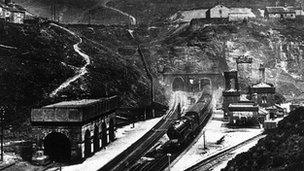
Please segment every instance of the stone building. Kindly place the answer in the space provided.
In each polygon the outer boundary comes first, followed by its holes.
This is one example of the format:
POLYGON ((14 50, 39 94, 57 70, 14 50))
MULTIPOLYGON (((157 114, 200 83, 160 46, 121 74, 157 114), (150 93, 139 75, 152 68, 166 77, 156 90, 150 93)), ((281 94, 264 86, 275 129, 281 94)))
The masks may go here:
POLYGON ((74 101, 66 101, 46 106, 39 109, 33 109, 31 113, 31 123, 35 132, 37 132, 36 139, 37 137, 37 142, 42 142, 41 147, 50 158, 56 161, 65 162, 74 161, 78 161, 90 156, 95 152, 106 146, 106 145, 115 140, 115 112, 119 105, 119 99, 116 95, 112 97, 100 99, 89 99, 74 101))
POLYGON ((279 7, 280 6, 276 7, 266 7, 265 11, 264 16, 265 17, 269 19, 292 19, 296 18, 296 13, 294 9, 283 7, 279 7))
POLYGON ((265 76, 265 68, 261 65, 259 70, 260 74, 260 82, 257 84, 253 85, 249 87, 249 93, 252 101, 253 101, 257 104, 262 107, 267 107, 276 105, 275 104, 275 89, 274 85, 270 84, 271 83, 266 83, 265 76))
POLYGON ((224 73, 225 81, 225 89, 223 92, 223 103, 222 107, 224 112, 224 118, 228 118, 228 112, 229 112, 228 108, 229 104, 234 103, 235 103, 239 102, 240 98, 239 84, 238 81, 237 71, 229 71, 231 72, 226 72, 224 73))
POLYGON ((250 8, 231 8, 229 14, 229 21, 238 21, 256 17, 255 15, 250 8))
POLYGON ((217 5, 213 7, 208 9, 206 13, 206 18, 209 19, 228 19, 229 15, 230 9, 222 5, 217 5))
POLYGON ((20 6, 15 4, 10 1, 5 1, 5 3, 4 4, 0 2, 0 18, 1 18, 8 22, 19 24, 23 24, 23 23, 25 16, 26 10, 20 6))
POLYGON ((293 11, 295 11, 295 15, 298 16, 303 16, 304 14, 303 8, 300 6, 301 7, 288 6, 287 9, 293 11))
POLYGON ((228 108, 229 114, 229 123, 230 125, 239 126, 261 126, 264 122, 269 114, 265 109, 261 108, 255 104, 253 103, 242 103, 238 102, 240 103, 235 103, 229 104, 228 108))

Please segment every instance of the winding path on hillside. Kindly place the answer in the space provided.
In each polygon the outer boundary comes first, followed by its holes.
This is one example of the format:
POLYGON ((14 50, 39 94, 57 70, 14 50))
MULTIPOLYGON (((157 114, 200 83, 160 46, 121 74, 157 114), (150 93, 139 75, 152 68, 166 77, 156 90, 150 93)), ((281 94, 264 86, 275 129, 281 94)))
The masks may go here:
POLYGON ((59 92, 70 85, 73 82, 77 80, 88 72, 87 70, 87 66, 91 63, 90 58, 88 55, 82 52, 81 53, 81 48, 78 46, 82 43, 82 39, 77 35, 75 33, 68 29, 53 23, 50 24, 50 25, 61 29, 76 37, 79 41, 75 44, 73 45, 74 51, 80 55, 85 61, 86 62, 84 66, 80 68, 76 71, 76 75, 72 76, 74 77, 69 78, 56 89, 50 94, 50 97, 52 97, 56 96, 58 92, 59 92))
POLYGON ((97 8, 101 6, 102 6, 109 9, 117 12, 124 16, 128 17, 130 21, 131 26, 132 25, 136 25, 137 21, 135 17, 130 14, 129 14, 118 9, 107 5, 111 0, 100 0, 99 3, 98 3, 88 10, 86 12, 97 8))
POLYGON ((105 0, 103 4, 103 6, 107 8, 115 11, 118 12, 123 15, 129 18, 130 20, 131 25, 136 25, 137 21, 135 17, 129 14, 118 9, 107 5, 111 0, 105 0))

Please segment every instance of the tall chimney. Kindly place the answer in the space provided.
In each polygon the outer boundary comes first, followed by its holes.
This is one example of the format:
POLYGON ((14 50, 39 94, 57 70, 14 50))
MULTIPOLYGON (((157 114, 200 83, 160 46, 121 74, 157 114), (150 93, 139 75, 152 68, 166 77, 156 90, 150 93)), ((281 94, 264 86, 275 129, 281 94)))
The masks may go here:
POLYGON ((5 4, 7 5, 12 3, 12 0, 5 0, 5 4))
POLYGON ((265 66, 264 68, 263 64, 260 64, 259 72, 260 80, 261 83, 265 83, 266 82, 265 71, 265 66))

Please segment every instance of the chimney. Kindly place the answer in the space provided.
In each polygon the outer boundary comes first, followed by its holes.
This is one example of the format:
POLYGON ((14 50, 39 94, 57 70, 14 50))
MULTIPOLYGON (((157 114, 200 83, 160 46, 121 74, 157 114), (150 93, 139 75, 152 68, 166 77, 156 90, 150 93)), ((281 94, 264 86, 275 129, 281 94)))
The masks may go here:
POLYGON ((265 83, 266 81, 265 72, 265 68, 262 63, 261 65, 260 63, 259 73, 260 81, 261 83, 265 83))
POLYGON ((238 91, 239 89, 239 87, 237 75, 237 71, 231 71, 229 72, 224 72, 225 81, 226 89, 227 90, 232 89, 238 91))
POLYGON ((8 5, 8 4, 12 4, 12 0, 5 0, 5 4, 8 5))

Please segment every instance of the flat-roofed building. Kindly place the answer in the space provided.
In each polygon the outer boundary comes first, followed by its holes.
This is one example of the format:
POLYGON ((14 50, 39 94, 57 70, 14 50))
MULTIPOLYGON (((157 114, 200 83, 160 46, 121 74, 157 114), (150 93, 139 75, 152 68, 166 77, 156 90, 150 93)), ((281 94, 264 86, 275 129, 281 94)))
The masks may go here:
POLYGON ((76 161, 88 157, 108 144, 115 139, 115 112, 119 105, 119 99, 116 95, 112 97, 99 99, 88 99, 72 101, 66 101, 50 105, 37 109, 32 109, 31 114, 31 123, 36 133, 37 131, 37 141, 43 142, 40 147, 45 151, 45 154, 49 155, 53 160, 60 161, 76 161))

